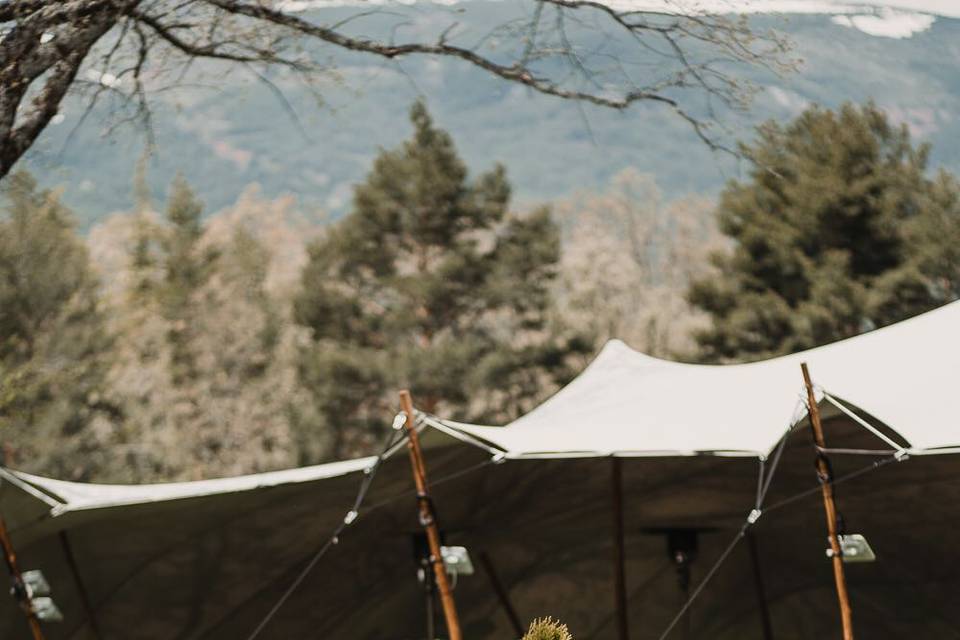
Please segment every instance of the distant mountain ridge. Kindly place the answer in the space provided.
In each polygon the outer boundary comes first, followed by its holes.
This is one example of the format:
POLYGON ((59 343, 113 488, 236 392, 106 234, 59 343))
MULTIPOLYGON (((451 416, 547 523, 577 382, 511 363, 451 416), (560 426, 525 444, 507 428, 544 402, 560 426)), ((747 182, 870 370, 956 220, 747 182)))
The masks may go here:
MULTIPOLYGON (((325 106, 317 106, 312 95, 280 72, 272 80, 282 88, 297 118, 261 83, 235 72, 214 90, 199 87, 160 97, 153 118, 158 148, 150 163, 149 184, 154 198, 161 198, 175 172, 183 171, 213 212, 233 202, 248 184, 257 183, 266 197, 294 193, 305 208, 322 208, 336 217, 348 208, 353 184, 364 176, 378 148, 394 146, 408 134, 407 107, 422 92, 440 125, 450 130, 474 172, 482 171, 498 160, 505 163, 521 204, 556 199, 581 189, 602 188, 613 175, 629 166, 654 175, 667 198, 690 194, 714 195, 740 168, 730 156, 710 153, 681 119, 654 105, 640 105, 620 113, 533 95, 523 88, 500 82, 458 61, 421 59, 392 64, 354 55, 333 54, 338 76, 318 85, 325 106)), ((791 36, 804 63, 799 72, 783 79, 758 70, 748 76, 760 89, 750 114, 725 117, 734 137, 749 137, 754 125, 768 118, 789 119, 813 102, 832 107, 843 101, 874 99, 898 121, 907 123, 918 139, 933 143, 933 165, 960 172, 960 19, 940 16, 908 37, 876 37, 857 26, 855 18, 894 10, 925 15, 952 15, 948 10, 933 12, 938 0, 888 0, 868 8, 857 3, 828 3, 851 9, 827 14, 757 15, 750 18, 760 28, 775 27, 791 36)), ((83 107, 75 100, 64 108, 60 122, 46 131, 23 164, 48 185, 63 187, 65 200, 76 209, 85 228, 113 212, 132 206, 134 167, 144 148, 143 133, 129 127, 102 138, 107 122, 96 112, 76 129, 83 107)), ((501 1, 471 0, 470 12, 492 22, 505 5, 501 1)), ((421 10, 448 21, 457 9, 443 2, 421 10)), ((352 10, 339 7, 326 9, 333 19, 352 10)))

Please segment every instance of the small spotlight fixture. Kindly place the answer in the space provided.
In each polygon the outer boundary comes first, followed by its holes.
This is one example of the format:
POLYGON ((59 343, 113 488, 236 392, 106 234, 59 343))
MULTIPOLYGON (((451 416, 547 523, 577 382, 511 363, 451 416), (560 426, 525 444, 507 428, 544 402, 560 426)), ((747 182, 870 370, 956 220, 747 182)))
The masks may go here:
POLYGON ((62 613, 50 596, 51 590, 48 582, 40 570, 30 570, 22 573, 21 577, 23 593, 18 595, 15 587, 12 594, 20 598, 25 597, 37 619, 46 622, 59 622, 63 620, 62 613))
POLYGON ((41 570, 30 570, 22 573, 21 577, 28 594, 31 598, 38 597, 49 596, 51 592, 50 586, 41 570))
MULTIPOLYGON (((868 542, 864 536, 860 534, 838 535, 838 540, 840 547, 840 554, 844 563, 859 563, 872 562, 876 560, 876 556, 868 542)), ((831 558, 834 556, 832 548, 826 549, 826 557, 831 558)))
POLYGON ((64 619, 62 613, 51 597, 36 597, 31 600, 32 606, 34 613, 39 620, 45 622, 60 622, 64 619))
POLYGON ((473 575, 474 571, 474 567, 466 547, 460 546, 442 546, 441 551, 446 569, 449 574, 459 576, 466 576, 473 575))

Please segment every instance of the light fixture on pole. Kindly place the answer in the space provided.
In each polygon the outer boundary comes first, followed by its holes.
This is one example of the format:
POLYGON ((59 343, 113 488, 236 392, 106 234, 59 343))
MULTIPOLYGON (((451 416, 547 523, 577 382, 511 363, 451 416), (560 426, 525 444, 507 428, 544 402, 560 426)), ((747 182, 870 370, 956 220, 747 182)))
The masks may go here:
MULTIPOLYGON (((846 534, 837 536, 840 547, 840 551, 839 555, 844 563, 861 563, 872 562, 876 560, 875 554, 865 537, 861 534, 846 534)), ((829 559, 834 557, 834 552, 832 548, 826 549, 826 555, 829 559)))
POLYGON ((0 546, 12 583, 11 594, 17 601, 26 618, 34 640, 45 640, 39 621, 60 621, 64 618, 53 601, 49 596, 50 590, 49 585, 42 573, 38 570, 23 572, 19 570, 16 555, 2 516, 0 516, 0 546))
POLYGON ((452 576, 466 576, 473 575, 474 571, 474 567, 466 547, 460 546, 441 546, 441 554, 444 559, 444 563, 448 574, 452 576))

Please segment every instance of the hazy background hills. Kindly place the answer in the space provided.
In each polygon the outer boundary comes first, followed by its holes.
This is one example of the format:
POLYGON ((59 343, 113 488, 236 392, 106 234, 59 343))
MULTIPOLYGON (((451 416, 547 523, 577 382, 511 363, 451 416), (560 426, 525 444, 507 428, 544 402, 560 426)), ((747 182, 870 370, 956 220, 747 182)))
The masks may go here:
MULTIPOLYGON (((330 60, 336 72, 313 87, 315 94, 290 77, 279 73, 270 79, 286 95, 288 106, 265 83, 237 71, 222 79, 214 68, 191 79, 187 88, 157 93, 152 120, 157 148, 150 161, 148 180, 152 193, 159 198, 176 172, 182 170, 212 212, 233 203, 247 185, 258 182, 265 197, 294 193, 302 205, 341 215, 349 203, 352 184, 364 177, 378 148, 394 146, 408 134, 407 108, 419 93, 425 96, 438 124, 451 131, 470 167, 479 172, 498 160, 506 164, 520 203, 548 200, 604 185, 627 166, 653 175, 667 199, 693 194, 712 195, 740 169, 731 157, 709 152, 684 122, 663 108, 642 105, 621 113, 533 95, 521 87, 510 86, 457 61, 420 59, 399 64, 339 53, 330 60)), ((754 16, 756 26, 777 28, 792 37, 803 63, 799 72, 781 79, 757 69, 748 78, 761 88, 749 116, 728 116, 729 140, 750 137, 752 125, 768 118, 790 119, 812 102, 832 107, 843 101, 875 99, 897 121, 906 122, 918 138, 933 143, 932 165, 960 171, 960 126, 954 118, 960 97, 960 20, 941 17, 910 37, 892 38, 866 34, 831 15, 754 16)), ((58 125, 49 127, 24 164, 46 185, 63 187, 65 201, 77 211, 83 227, 131 205, 133 173, 147 142, 142 129, 128 125, 109 130, 117 119, 108 95, 78 128, 84 105, 76 98, 63 111, 58 125)), ((405 29, 436 31, 437 22, 461 21, 476 33, 509 19, 508 11, 524 11, 522 3, 476 1, 465 6, 421 5, 405 29)), ((322 9, 332 22, 357 12, 356 8, 322 9)), ((372 17, 363 24, 371 32, 386 28, 387 18, 372 17)))
MULTIPOLYGON (((609 337, 655 357, 714 362, 753 360, 838 340, 960 298, 960 158, 958 152, 960 9, 927 6, 942 0, 873 0, 914 4, 910 8, 829 5, 828 0, 750 0, 751 6, 793 2, 798 15, 753 15, 754 28, 788 31, 804 66, 786 79, 752 69, 758 99, 748 115, 717 113, 725 143, 751 138, 754 125, 771 117, 787 125, 813 101, 831 108, 846 100, 878 104, 807 113, 803 126, 753 145, 752 154, 774 173, 748 179, 718 210, 715 195, 741 169, 731 155, 712 154, 679 116, 645 104, 620 114, 533 95, 451 60, 408 60, 401 65, 319 48, 311 53, 332 71, 308 88, 278 68, 265 83, 238 66, 163 67, 162 53, 147 78, 156 148, 143 181, 134 179, 146 145, 143 129, 125 125, 111 88, 124 81, 103 72, 102 51, 88 56, 80 80, 104 98, 87 117, 78 98, 65 105, 24 162, 46 186, 59 186, 83 223, 79 235, 57 201, 22 173, 4 180, 10 205, 0 221, 0 326, 0 446, 4 464, 62 479, 139 482, 227 476, 371 454, 394 407, 396 388, 410 387, 442 416, 501 425, 530 409, 578 372, 609 337), (934 148, 933 163, 955 174, 928 181, 926 164, 887 122, 903 123, 934 148), (507 211, 500 177, 474 183, 461 175, 459 155, 477 175, 502 160, 515 193, 507 211), (323 222, 348 212, 353 185, 360 183, 366 196, 335 234, 323 222), (429 103, 411 122, 409 105, 420 95, 429 103), (456 154, 436 128, 449 130, 461 152, 456 154), (417 210, 394 221, 376 211, 417 210), (549 200, 552 216, 524 207, 549 200)), ((351 35, 425 41, 460 23, 450 41, 470 48, 495 26, 520 18, 490 54, 505 61, 525 46, 528 0, 475 0, 462 4, 369 0, 360 6, 319 9, 310 1, 317 23, 343 22, 351 35)), ((670 74, 669 56, 640 53, 584 25, 569 25, 591 64, 624 64, 589 78, 598 84, 643 68, 649 83, 670 74)), ((669 94, 699 118, 710 115, 703 93, 669 94)), ((562 82, 569 69, 537 68, 562 82)), ((671 0, 614 0, 648 5, 671 0)))

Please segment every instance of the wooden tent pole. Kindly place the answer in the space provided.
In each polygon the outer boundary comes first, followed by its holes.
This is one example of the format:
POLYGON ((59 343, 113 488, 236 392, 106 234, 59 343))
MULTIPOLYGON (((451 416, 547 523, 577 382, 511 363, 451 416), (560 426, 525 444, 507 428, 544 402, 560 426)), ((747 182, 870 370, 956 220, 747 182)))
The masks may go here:
POLYGON ((625 571, 624 531, 622 487, 622 463, 619 457, 611 457, 611 477, 613 552, 614 592, 614 601, 617 624, 617 640, 629 640, 625 571))
MULTIPOLYGON (((821 454, 817 456, 817 470, 820 477, 828 531, 828 537, 832 552, 832 562, 840 609, 843 633, 843 640, 853 640, 852 613, 845 578, 842 554, 837 533, 837 514, 833 493, 829 467, 821 454)), ((801 367, 807 393, 808 413, 816 444, 822 450, 826 446, 818 407, 807 364, 803 362, 801 367)))
POLYGON ((14 586, 14 592, 27 619, 34 640, 44 640, 39 621, 32 607, 30 595, 26 591, 22 576, 17 564, 16 557, 4 520, 0 516, 0 543, 6 564, 14 586))
POLYGON ((405 429, 408 437, 408 448, 417 494, 421 522, 426 534, 430 551, 434 577, 438 590, 450 640, 462 640, 456 608, 446 571, 440 547, 440 536, 435 516, 429 495, 426 471, 415 425, 415 415, 411 396, 408 390, 402 390, 400 394, 401 407, 406 415, 405 429))

